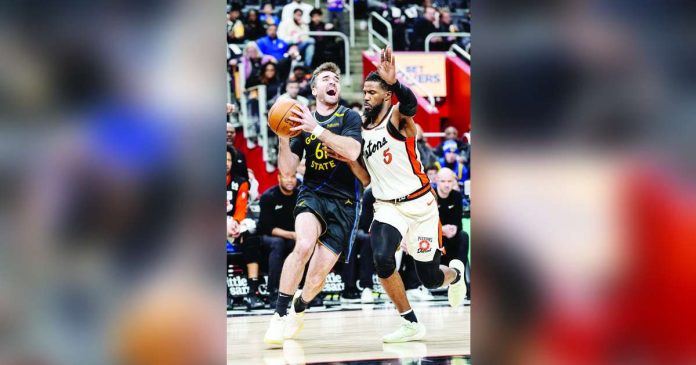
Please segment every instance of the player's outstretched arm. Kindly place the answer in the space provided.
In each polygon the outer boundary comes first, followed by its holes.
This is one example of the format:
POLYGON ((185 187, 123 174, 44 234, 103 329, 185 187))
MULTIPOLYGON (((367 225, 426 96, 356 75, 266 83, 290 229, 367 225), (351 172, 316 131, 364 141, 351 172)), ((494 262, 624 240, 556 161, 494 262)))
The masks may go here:
POLYGON ((392 115, 391 123, 403 133, 405 137, 415 137, 417 132, 413 117, 416 113, 417 107, 417 101, 415 95, 412 90, 398 81, 396 74, 395 58, 390 46, 380 52, 380 62, 378 65, 377 71, 380 76, 389 86, 389 90, 394 93, 398 101, 398 108, 392 115), (405 125, 401 125, 401 121, 405 121, 405 125))
POLYGON ((306 106, 300 105, 300 110, 293 108, 290 110, 296 115, 287 118, 300 124, 289 129, 295 131, 301 130, 316 135, 317 138, 338 154, 349 160, 354 161, 360 156, 361 148, 360 142, 353 138, 335 134, 321 127, 311 114, 309 110, 306 106))
POLYGON ((412 90, 398 81, 396 74, 395 58, 390 47, 386 47, 380 54, 380 62, 377 69, 377 72, 382 79, 389 85, 390 91, 392 91, 399 101, 399 112, 404 117, 412 117, 416 114, 417 106, 417 101, 415 95, 412 90))
POLYGON ((289 176, 294 176, 296 173, 297 167, 301 158, 291 151, 289 138, 279 136, 279 143, 278 166, 279 172, 284 175, 289 176))

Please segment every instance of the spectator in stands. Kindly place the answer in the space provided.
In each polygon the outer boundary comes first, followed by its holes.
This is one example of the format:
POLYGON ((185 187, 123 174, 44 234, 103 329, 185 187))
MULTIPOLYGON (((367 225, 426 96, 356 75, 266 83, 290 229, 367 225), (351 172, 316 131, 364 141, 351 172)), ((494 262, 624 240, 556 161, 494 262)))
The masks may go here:
POLYGON ((417 132, 416 139, 416 144, 421 158, 421 162, 426 166, 433 165, 438 159, 437 155, 434 153, 432 148, 427 143, 424 137, 422 127, 416 123, 417 132))
POLYGON ((375 199, 370 188, 364 192, 362 204, 362 210, 358 225, 358 230, 349 263, 344 265, 341 271, 341 275, 342 279, 345 284, 345 288, 341 296, 341 302, 350 302, 374 303, 373 290, 373 275, 375 271, 369 232, 374 213, 373 207, 375 199), (355 279, 359 280, 362 291, 359 290, 355 279))
POLYGON ((228 43, 243 43, 245 40, 245 27, 242 21, 241 14, 241 9, 239 5, 233 4, 228 14, 227 29, 227 37, 228 43))
MULTIPOLYGON (((431 33, 438 31, 437 20, 437 10, 431 6, 426 6, 424 10, 423 16, 417 19, 414 24, 414 30, 410 46, 410 50, 417 51, 423 51, 426 37, 431 33)), ((440 43, 443 40, 439 37, 434 37, 431 44, 440 43)))
POLYGON ((358 113, 362 115, 363 110, 363 106, 361 103, 357 102, 354 102, 350 104, 349 107, 358 113))
MULTIPOLYGON (((439 27, 438 31, 441 32, 455 33, 460 31, 458 26, 452 22, 452 18, 449 9, 444 8, 439 11, 440 14, 439 19, 439 27)), ((441 43, 430 48, 434 50, 445 51, 449 50, 450 46, 457 41, 457 37, 445 37, 441 43)))
POLYGON ((446 141, 443 147, 443 157, 440 158, 436 164, 440 169, 447 168, 453 171, 456 175, 458 186, 454 189, 460 190, 463 186, 465 181, 469 179, 469 173, 467 167, 458 158, 459 151, 455 142, 450 140, 451 141, 446 141))
POLYGON ((453 141, 457 144, 457 149, 462 150, 466 148, 466 144, 462 141, 458 139, 458 131, 454 126, 450 126, 444 129, 445 139, 435 148, 434 153, 440 157, 443 153, 443 145, 449 141, 453 141))
POLYGON ((331 24, 335 27, 337 31, 342 31, 343 27, 343 22, 344 0, 327 0, 327 10, 329 11, 331 24))
POLYGON ((250 87, 262 84, 266 86, 266 94, 267 100, 271 100, 277 97, 281 89, 281 83, 277 75, 277 71, 276 64, 272 62, 269 62, 261 66, 260 74, 251 76, 247 83, 247 87, 250 87))
POLYGON ((285 93, 279 96, 279 98, 285 97, 296 100, 301 104, 305 106, 309 106, 309 100, 299 94, 300 87, 298 82, 294 80, 288 80, 285 87, 286 91, 285 93))
POLYGON ((273 57, 277 60, 282 59, 288 48, 288 44, 283 40, 278 38, 277 32, 278 28, 276 25, 268 25, 266 32, 267 35, 258 39, 258 46, 262 53, 273 57))
MULTIPOLYGON (((468 267, 469 235, 462 230, 463 207, 462 203, 463 199, 462 194, 453 188, 457 185, 456 178, 453 171, 447 168, 442 168, 437 175, 438 182, 436 191, 437 195, 439 215, 442 226, 443 245, 445 249, 445 253, 442 257, 441 265, 447 265, 453 259, 459 259, 468 267)), ((467 298, 469 297, 470 287, 470 281, 467 275, 464 275, 467 289, 467 298)))
POLYGON ((248 239, 240 239, 244 230, 242 222, 246 218, 249 189, 249 183, 247 179, 234 173, 234 152, 229 146, 227 149, 227 173, 226 177, 227 183, 227 224, 228 240, 234 241, 236 246, 241 249, 247 269, 247 274, 250 290, 245 300, 248 307, 252 309, 263 307, 263 303, 258 295, 260 249, 258 245, 258 240, 248 239))
MULTIPOLYGON (((330 23, 328 24, 322 21, 323 13, 321 9, 315 8, 310 13, 310 20, 309 27, 310 31, 327 31, 333 29, 333 24, 330 23)), ((324 56, 327 49, 328 43, 331 39, 324 36, 314 36, 315 42, 315 48, 314 65, 317 65, 327 61, 324 56)))
POLYGON ((262 244, 269 252, 269 264, 268 283, 269 301, 273 307, 277 299, 280 276, 285 258, 289 255, 295 244, 296 235, 294 231, 294 216, 293 211, 296 204, 298 182, 295 176, 286 177, 278 174, 278 185, 269 189, 261 196, 260 205, 259 232, 262 236, 262 244))
POLYGON ((254 41, 266 35, 265 29, 263 25, 258 16, 258 11, 254 9, 248 10, 245 31, 245 39, 254 41))
POLYGON ((233 162, 232 173, 236 176, 241 176, 248 180, 249 176, 247 170, 247 165, 245 156, 242 152, 235 148, 235 143, 236 131, 231 123, 227 123, 227 148, 231 150, 232 154, 233 162))
POLYGON ((272 24, 277 26, 280 22, 279 18, 274 14, 273 4, 269 2, 265 2, 262 8, 262 14, 258 17, 262 23, 267 26, 272 24))
POLYGON ((283 59, 279 60, 277 65, 278 71, 278 75, 281 80, 288 80, 291 76, 291 70, 295 67, 300 66, 304 64, 298 45, 294 44, 290 44, 288 49, 283 59))
POLYGON ((295 80, 299 82, 300 90, 299 94, 309 99, 313 98, 311 92, 310 79, 310 75, 307 74, 305 67, 298 65, 293 68, 293 72, 290 78, 295 80))
POLYGON ((425 171, 428 178, 431 184, 431 187, 435 189, 437 186, 437 173, 440 169, 435 165, 428 165, 425 171))
POLYGON ((293 13, 293 18, 288 20, 282 19, 278 30, 278 37, 289 44, 297 44, 304 58, 304 66, 311 67, 315 49, 315 40, 308 35, 309 29, 308 23, 302 23, 302 17, 303 11, 300 9, 295 9, 293 13))
MULTIPOLYGON (((257 43, 253 41, 249 41, 245 46, 241 59, 241 63, 243 64, 245 80, 248 80, 251 76, 260 72, 262 65, 267 63, 276 61, 274 57, 269 55, 265 55, 261 51, 257 43)), ((236 58, 230 61, 231 66, 237 65, 239 61, 236 58)))
POLYGON ((283 7, 281 17, 281 21, 290 21, 293 19, 295 10, 298 9, 302 10, 302 14, 301 21, 304 24, 309 24, 310 20, 309 14, 313 8, 313 6, 309 4, 303 3, 302 0, 294 0, 283 7))

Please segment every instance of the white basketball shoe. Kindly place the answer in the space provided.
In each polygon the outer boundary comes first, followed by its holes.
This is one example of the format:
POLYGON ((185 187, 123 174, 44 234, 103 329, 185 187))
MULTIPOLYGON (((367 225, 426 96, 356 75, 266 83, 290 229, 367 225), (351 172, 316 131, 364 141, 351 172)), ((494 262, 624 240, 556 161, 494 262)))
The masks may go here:
POLYGON ((391 333, 386 335, 382 338, 384 343, 398 343, 412 341, 416 341, 421 339, 425 337, 426 333, 425 327, 421 323, 415 322, 411 322, 401 317, 402 322, 399 328, 395 331, 391 333))
POLYGON ((269 345, 279 347, 283 345, 284 338, 283 337, 284 332, 285 320, 287 316, 281 318, 278 313, 274 313, 264 337, 264 342, 269 345))
POLYGON ((291 339, 296 337, 304 327, 304 312, 296 313, 294 308, 294 304, 301 296, 302 290, 297 290, 293 297, 291 302, 290 307, 286 321, 284 330, 283 335, 285 339, 291 339))
POLYGON ((451 307, 457 307, 463 304, 465 298, 466 290, 466 281, 464 277, 465 273, 465 267, 463 262, 457 259, 452 259, 449 264, 449 267, 458 270, 460 274, 460 280, 455 284, 450 284, 448 290, 448 301, 451 307))

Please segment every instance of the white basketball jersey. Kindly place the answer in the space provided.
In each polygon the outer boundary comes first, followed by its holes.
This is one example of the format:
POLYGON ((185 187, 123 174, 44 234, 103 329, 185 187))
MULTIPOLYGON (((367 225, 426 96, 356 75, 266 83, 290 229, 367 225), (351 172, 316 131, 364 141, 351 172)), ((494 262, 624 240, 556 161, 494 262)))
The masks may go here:
POLYGON ((363 146, 363 156, 366 166, 371 178, 371 185, 374 197, 381 200, 391 200, 401 198, 415 192, 424 186, 429 185, 429 181, 424 171, 416 145, 415 137, 404 138, 390 122, 394 106, 392 106, 387 114, 378 125, 370 129, 362 128, 363 146))

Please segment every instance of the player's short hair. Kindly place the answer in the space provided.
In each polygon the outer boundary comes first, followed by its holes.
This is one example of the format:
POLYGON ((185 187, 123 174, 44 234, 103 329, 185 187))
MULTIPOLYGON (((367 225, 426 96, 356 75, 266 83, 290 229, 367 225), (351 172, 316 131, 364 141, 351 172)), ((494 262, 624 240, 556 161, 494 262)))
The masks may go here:
POLYGON ((386 81, 381 78, 377 72, 373 71, 366 76, 365 82, 371 81, 374 82, 378 82, 382 88, 386 91, 389 91, 389 86, 386 82, 386 81))
POLYGON ((312 76, 310 83, 310 87, 315 87, 316 81, 317 76, 323 72, 328 71, 334 73, 338 76, 340 81, 340 70, 339 66, 332 62, 325 62, 320 65, 313 71, 312 76))
POLYGON ((311 10, 309 15, 312 17, 316 14, 322 16, 323 16, 323 14, 322 10, 318 8, 315 8, 311 10))

